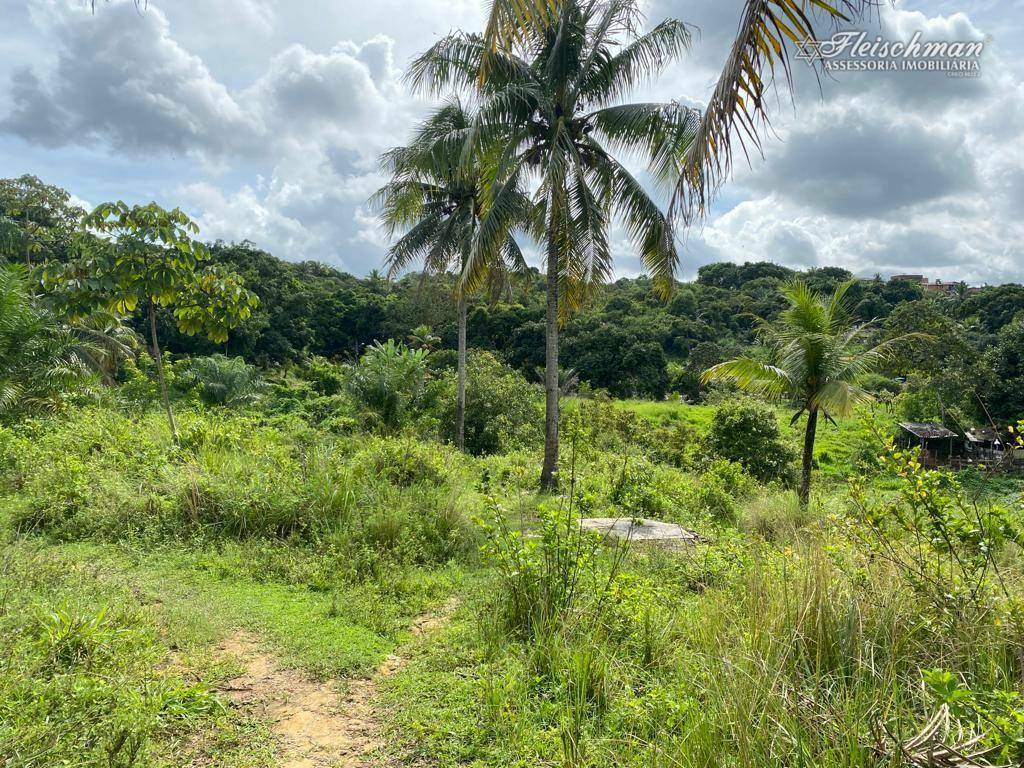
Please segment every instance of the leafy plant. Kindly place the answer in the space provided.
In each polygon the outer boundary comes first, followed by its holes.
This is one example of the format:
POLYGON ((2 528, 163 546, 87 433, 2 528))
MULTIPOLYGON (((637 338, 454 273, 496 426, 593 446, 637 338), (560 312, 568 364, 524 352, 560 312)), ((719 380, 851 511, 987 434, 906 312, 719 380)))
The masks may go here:
POLYGON ((266 387, 254 366, 249 365, 240 357, 231 358, 218 354, 207 357, 193 358, 189 360, 185 369, 184 383, 198 389, 201 398, 207 405, 233 406, 250 405, 259 401, 266 387))
MULTIPOLYGON (((467 368, 467 389, 464 448, 471 454, 478 455, 501 453, 517 447, 536 445, 540 442, 543 415, 539 405, 537 388, 525 379, 523 375, 504 364, 491 352, 475 350, 467 368)), ((444 414, 443 423, 454 423, 448 417, 457 406, 448 395, 443 402, 444 414)))
POLYGON ((936 618, 954 627, 992 619, 992 594, 1005 594, 1005 587, 999 574, 998 556, 1008 546, 1020 547, 1024 540, 1019 520, 1000 505, 969 498, 953 475, 946 471, 925 469, 913 452, 900 451, 889 447, 879 459, 897 484, 897 493, 893 497, 878 499, 869 493, 863 481, 855 481, 852 487, 852 499, 863 540, 875 556, 892 564, 905 583, 926 600, 936 618))
POLYGON ((90 339, 78 336, 30 295, 25 270, 15 266, 0 268, 0 416, 17 409, 30 409, 34 407, 55 407, 68 394, 80 389, 89 382, 99 361, 104 360, 104 349, 90 339))
POLYGON ((421 349, 411 349, 399 342, 390 339, 384 343, 376 342, 367 348, 356 365, 351 366, 348 377, 348 387, 355 400, 365 408, 372 424, 385 433, 392 433, 404 427, 417 411, 426 407, 433 393, 429 389, 428 351, 421 349))
POLYGON ((209 257, 206 247, 191 237, 199 231, 194 222, 178 208, 168 212, 155 203, 131 206, 118 202, 101 204, 83 220, 83 226, 112 237, 109 241, 84 233, 80 239, 81 257, 66 264, 50 264, 43 272, 43 283, 56 293, 58 299, 72 315, 88 315, 101 306, 119 313, 131 312, 141 304, 148 313, 151 353, 156 364, 163 402, 173 440, 177 441, 177 429, 170 402, 157 333, 156 306, 172 306, 179 329, 187 335, 201 334, 213 341, 224 342, 228 337, 228 330, 246 318, 258 303, 257 297, 245 288, 240 277, 215 265, 201 268, 201 263, 209 257))
POLYGON ((748 474, 763 482, 790 479, 790 463, 794 459, 792 451, 782 441, 775 414, 769 409, 749 400, 740 400, 725 403, 716 408, 707 437, 707 446, 711 455, 739 463, 748 474))

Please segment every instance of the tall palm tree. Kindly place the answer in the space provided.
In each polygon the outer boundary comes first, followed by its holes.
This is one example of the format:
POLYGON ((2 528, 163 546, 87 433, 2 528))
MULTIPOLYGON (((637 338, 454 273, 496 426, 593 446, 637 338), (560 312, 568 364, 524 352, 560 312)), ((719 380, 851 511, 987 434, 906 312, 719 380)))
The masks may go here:
POLYGON ((802 471, 798 494, 801 505, 806 506, 809 498, 813 452, 819 413, 828 420, 849 415, 856 404, 870 401, 872 397, 855 383, 862 375, 877 370, 910 335, 897 337, 874 346, 866 346, 870 324, 855 324, 846 294, 854 281, 843 282, 830 297, 815 293, 801 280, 783 286, 782 292, 789 304, 775 324, 762 323, 762 339, 769 351, 769 362, 741 357, 713 366, 702 373, 702 382, 721 381, 731 383, 743 390, 777 398, 787 398, 797 409, 792 424, 807 413, 802 459, 802 471))
POLYGON ((490 202, 463 276, 472 283, 481 268, 477 261, 504 235, 507 216, 501 201, 503 188, 530 184, 543 219, 547 288, 545 363, 546 419, 542 488, 557 484, 559 403, 558 390, 558 323, 579 306, 589 287, 611 276, 613 255, 609 240, 609 224, 617 215, 662 292, 670 289, 678 259, 671 228, 655 201, 616 155, 642 156, 656 181, 674 184, 683 155, 699 124, 699 113, 676 103, 621 104, 619 100, 638 84, 655 76, 690 45, 690 29, 680 21, 669 20, 640 35, 642 18, 637 0, 546 0, 536 3, 534 22, 514 26, 514 34, 492 35, 493 18, 508 6, 516 20, 531 2, 497 0, 486 35, 458 33, 445 37, 410 65, 409 78, 415 88, 437 93, 453 88, 475 93, 481 104, 466 146, 491 148, 490 202))
POLYGON ((467 284, 461 277, 468 264, 487 204, 501 205, 503 236, 490 241, 487 250, 476 254, 476 272, 484 275, 493 290, 498 290, 509 273, 526 271, 525 260, 511 232, 513 228, 527 223, 530 207, 528 198, 518 185, 508 185, 490 201, 485 193, 485 158, 476 155, 470 163, 462 161, 466 140, 475 116, 458 98, 452 98, 420 126, 409 145, 390 150, 382 157, 382 166, 392 179, 376 193, 372 202, 379 209, 382 222, 391 235, 404 231, 387 252, 386 265, 389 275, 393 277, 417 260, 422 262, 424 274, 454 271, 461 275, 456 289, 458 330, 457 392, 455 442, 459 450, 464 447, 466 380, 467 292, 478 286, 480 279, 467 284))

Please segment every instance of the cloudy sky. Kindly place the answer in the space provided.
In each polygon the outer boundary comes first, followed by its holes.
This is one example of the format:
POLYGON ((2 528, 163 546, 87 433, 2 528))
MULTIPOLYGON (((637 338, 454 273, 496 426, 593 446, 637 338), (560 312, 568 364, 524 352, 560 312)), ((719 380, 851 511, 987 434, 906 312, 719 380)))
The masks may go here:
MULTIPOLYGON (((205 239, 249 240, 287 260, 316 259, 360 275, 380 265, 386 244, 364 202, 382 180, 375 169, 380 150, 402 142, 430 104, 412 97, 401 84, 407 60, 452 29, 478 30, 482 25, 484 0, 153 0, 140 12, 130 0, 115 0, 90 11, 88 0, 0 0, 0 176, 30 173, 67 188, 89 205, 111 199, 179 205, 198 218, 205 239)), ((799 268, 838 264, 863 275, 920 272, 935 278, 995 283, 1024 277, 1024 0, 909 0, 883 6, 861 27, 886 39, 985 40, 980 76, 968 79, 932 72, 853 72, 818 81, 803 61, 794 61, 795 100, 782 91, 773 112, 775 133, 749 167, 741 162, 704 226, 685 234, 682 277, 711 261, 769 260, 799 268)), ((737 25, 742 0, 646 0, 649 24, 674 16, 699 29, 691 52, 656 81, 638 91, 633 100, 673 100, 702 105, 708 97, 737 25)), ((625 239, 616 236, 618 274, 635 275, 639 266, 625 239)))

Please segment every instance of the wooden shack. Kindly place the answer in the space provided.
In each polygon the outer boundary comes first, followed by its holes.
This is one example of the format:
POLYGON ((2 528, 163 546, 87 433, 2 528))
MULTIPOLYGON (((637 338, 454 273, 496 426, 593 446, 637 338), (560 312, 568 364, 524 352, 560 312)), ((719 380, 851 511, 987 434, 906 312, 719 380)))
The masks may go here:
POLYGON ((1001 464, 1007 457, 1004 444, 1000 436, 993 428, 978 428, 972 427, 965 432, 964 439, 965 457, 971 459, 976 462, 997 465, 1001 464))
POLYGON ((959 436, 941 424, 934 422, 902 422, 898 424, 900 431, 897 442, 904 449, 918 448, 920 461, 926 467, 944 466, 949 464, 959 441, 959 436))

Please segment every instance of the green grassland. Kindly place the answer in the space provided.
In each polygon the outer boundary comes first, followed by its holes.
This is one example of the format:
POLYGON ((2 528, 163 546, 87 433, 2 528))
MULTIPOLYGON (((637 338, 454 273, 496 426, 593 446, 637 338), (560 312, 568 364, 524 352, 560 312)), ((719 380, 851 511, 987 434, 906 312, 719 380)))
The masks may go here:
MULTIPOLYGON (((348 680, 364 677, 399 648, 408 662, 381 684, 374 706, 385 735, 377 761, 405 765, 902 766, 891 739, 909 740, 946 704, 964 734, 974 734, 1003 761, 1020 754, 1024 563, 1019 544, 1020 484, 1011 480, 980 487, 941 479, 944 498, 1000 507, 1004 526, 985 534, 1000 581, 945 569, 949 551, 912 550, 936 565, 937 581, 925 583, 874 539, 863 515, 883 508, 906 513, 907 485, 940 483, 930 475, 887 470, 876 461, 892 417, 871 411, 822 429, 814 503, 804 511, 782 482, 758 482, 736 465, 708 455, 706 439, 717 406, 659 402, 579 400, 567 404, 562 492, 552 495, 535 492, 538 446, 527 442, 484 456, 467 456, 413 430, 377 435, 337 418, 322 420, 317 403, 282 409, 277 396, 257 407, 230 410, 180 402, 181 446, 171 442, 161 412, 110 402, 0 428, 4 544, 0 576, 0 751, 11 766, 274 766, 280 754, 270 724, 231 703, 218 687, 238 672, 212 651, 219 641, 242 629, 254 635, 285 664, 317 679, 348 680), (571 521, 577 515, 658 518, 677 522, 699 533, 701 542, 681 549, 619 545, 579 533, 571 521), (413 632, 418 616, 446 614, 434 632, 413 632)), ((799 432, 777 408, 783 444, 798 446, 799 432)), ((978 555, 966 535, 957 556, 978 555)), ((949 505, 934 509, 958 521, 949 505)))

